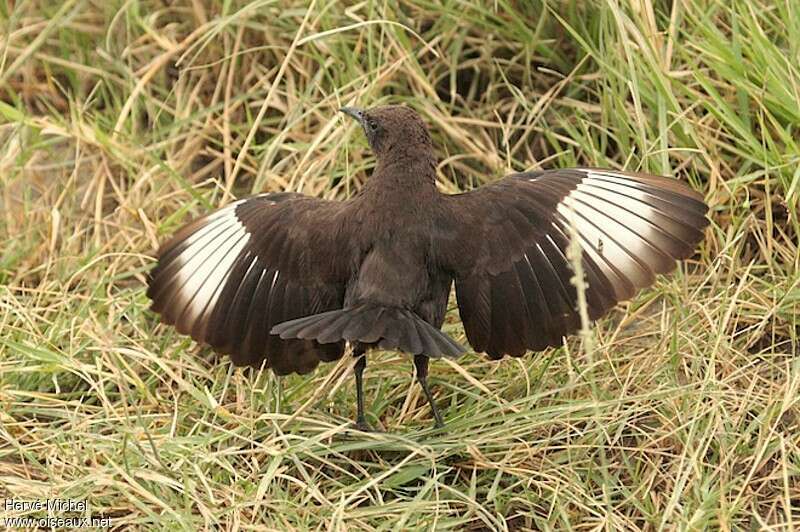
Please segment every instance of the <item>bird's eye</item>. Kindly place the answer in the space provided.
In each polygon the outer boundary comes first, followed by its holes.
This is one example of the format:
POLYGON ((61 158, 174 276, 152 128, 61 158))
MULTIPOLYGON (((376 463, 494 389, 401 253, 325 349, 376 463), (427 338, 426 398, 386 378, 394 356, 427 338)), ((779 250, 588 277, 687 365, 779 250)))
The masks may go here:
POLYGON ((369 120, 367 123, 368 126, 370 130, 375 131, 378 129, 378 123, 374 120, 369 120))

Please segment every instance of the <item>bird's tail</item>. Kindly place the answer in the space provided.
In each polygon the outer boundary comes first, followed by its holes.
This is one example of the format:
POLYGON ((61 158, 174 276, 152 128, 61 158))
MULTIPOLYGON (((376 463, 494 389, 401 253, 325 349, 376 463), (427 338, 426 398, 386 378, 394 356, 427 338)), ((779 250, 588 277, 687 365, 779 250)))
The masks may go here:
POLYGON ((447 357, 456 357, 464 352, 465 348, 409 310, 368 303, 351 307, 317 314, 280 323, 272 327, 271 334, 276 334, 285 339, 293 338, 311 339, 323 344, 335 342, 343 340, 368 344, 376 344, 382 349, 402 351, 411 354, 422 354, 432 358, 447 357))

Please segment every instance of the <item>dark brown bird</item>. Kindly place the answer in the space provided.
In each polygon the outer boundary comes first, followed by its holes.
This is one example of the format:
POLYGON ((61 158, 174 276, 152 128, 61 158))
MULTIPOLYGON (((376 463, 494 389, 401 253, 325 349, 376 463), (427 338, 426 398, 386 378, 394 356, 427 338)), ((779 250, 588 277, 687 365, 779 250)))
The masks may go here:
POLYGON ((240 200, 185 226, 158 251, 158 264, 150 273, 148 293, 163 322, 229 356, 236 366, 270 367, 279 375, 310 372, 320 363, 340 359, 349 341, 356 357, 357 425, 366 428, 362 384, 366 350, 373 347, 413 354, 417 378, 430 404, 437 427, 443 424, 427 382, 428 358, 455 357, 465 348, 440 331, 453 281, 461 318, 471 347, 496 359, 557 346, 580 325, 570 263, 565 256, 572 222, 579 235, 589 317, 595 319, 675 267, 676 260, 689 257, 703 236, 707 208, 699 194, 674 179, 609 170, 582 168, 518 173, 469 192, 447 196, 436 189, 436 159, 428 129, 414 110, 400 105, 368 109, 341 109, 359 122, 378 161, 372 176, 360 192, 346 201, 330 201, 292 193, 271 193, 240 200))

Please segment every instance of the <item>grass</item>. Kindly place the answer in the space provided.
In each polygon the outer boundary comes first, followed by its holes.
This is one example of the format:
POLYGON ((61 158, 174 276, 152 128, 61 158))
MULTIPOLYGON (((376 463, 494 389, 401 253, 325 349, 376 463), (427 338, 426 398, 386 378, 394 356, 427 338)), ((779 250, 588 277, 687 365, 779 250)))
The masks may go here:
MULTIPOLYGON (((386 2, 260 1, 107 2, 27 0, 0 5, 0 498, 88 500, 91 515, 112 515, 115 528, 214 529, 606 529, 611 530, 790 529, 800 522, 800 269, 798 203, 800 189, 800 6, 794 0, 552 1, 391 0, 386 2), (412 382, 410 360, 395 353, 373 352, 367 372, 368 418, 387 432, 363 435, 347 428, 356 408, 350 358, 303 377, 241 371, 156 321, 142 288, 157 244, 188 220, 236 196, 286 189, 341 199, 361 188, 374 162, 358 129, 335 112, 340 105, 390 103, 412 104, 430 125, 440 157, 439 186, 448 193, 487 183, 512 170, 589 165, 638 170, 679 177, 703 192, 712 209, 705 241, 694 258, 595 325, 589 354, 575 338, 559 349, 496 363, 472 352, 454 363, 435 362, 430 374, 448 429, 436 432, 420 389, 412 382)), ((465 341, 454 307, 445 330, 465 341)), ((42 515, 0 509, 0 515, 42 515)))

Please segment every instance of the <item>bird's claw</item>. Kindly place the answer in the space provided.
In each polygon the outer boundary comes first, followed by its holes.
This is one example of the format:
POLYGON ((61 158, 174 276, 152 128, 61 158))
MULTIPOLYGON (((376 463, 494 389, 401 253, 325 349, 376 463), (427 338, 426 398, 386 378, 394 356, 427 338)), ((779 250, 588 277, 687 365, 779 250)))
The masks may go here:
POLYGON ((368 423, 367 423, 365 419, 361 419, 355 421, 352 426, 357 430, 364 432, 373 433, 378 433, 382 432, 381 430, 374 428, 368 423))

